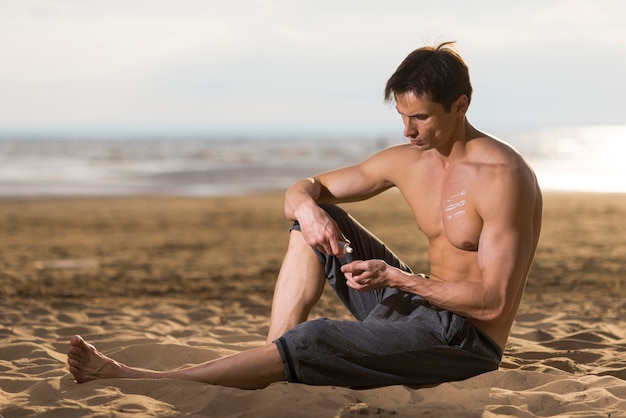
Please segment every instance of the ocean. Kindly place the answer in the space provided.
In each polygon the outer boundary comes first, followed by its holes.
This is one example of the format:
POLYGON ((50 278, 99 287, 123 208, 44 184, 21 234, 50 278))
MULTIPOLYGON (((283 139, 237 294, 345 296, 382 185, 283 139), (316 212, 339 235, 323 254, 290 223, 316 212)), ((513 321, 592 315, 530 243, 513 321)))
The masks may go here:
MULTIPOLYGON (((355 163, 387 146, 405 142, 400 134, 395 138, 367 138, 347 137, 312 139, 229 138, 225 139, 198 137, 129 138, 115 137, 30 138, 5 135, 0 138, 0 197, 153 195, 202 196, 233 195, 285 189, 297 179, 330 169, 355 163)), ((626 125, 586 126, 512 132, 491 132, 514 146, 534 168, 543 189, 547 191, 626 192, 626 165, 623 160, 626 153, 626 125)))

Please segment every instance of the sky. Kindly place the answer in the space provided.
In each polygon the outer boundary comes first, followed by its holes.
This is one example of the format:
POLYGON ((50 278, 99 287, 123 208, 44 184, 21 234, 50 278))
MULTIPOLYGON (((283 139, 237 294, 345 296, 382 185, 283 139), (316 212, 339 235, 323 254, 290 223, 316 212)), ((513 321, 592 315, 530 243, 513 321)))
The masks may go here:
POLYGON ((373 137, 402 134, 401 120, 393 107, 383 101, 384 83, 408 53, 419 47, 452 40, 469 65, 474 91, 468 118, 479 129, 498 131, 581 125, 626 124, 623 104, 626 97, 626 1, 616 0, 437 1, 365 0, 0 0, 0 132, 126 134, 189 134, 267 136, 360 135, 373 137))

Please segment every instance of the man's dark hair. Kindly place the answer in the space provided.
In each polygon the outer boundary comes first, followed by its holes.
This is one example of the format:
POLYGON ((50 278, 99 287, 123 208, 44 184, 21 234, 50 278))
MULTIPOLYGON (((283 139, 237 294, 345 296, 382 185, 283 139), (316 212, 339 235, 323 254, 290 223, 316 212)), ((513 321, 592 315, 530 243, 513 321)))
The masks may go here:
POLYGON ((395 96, 411 92, 419 97, 424 96, 434 102, 441 104, 446 112, 450 111, 454 101, 464 94, 471 102, 472 88, 468 68, 461 56, 452 48, 453 42, 446 42, 434 47, 427 46, 417 49, 407 56, 387 82, 385 90, 385 102, 392 102, 395 96))

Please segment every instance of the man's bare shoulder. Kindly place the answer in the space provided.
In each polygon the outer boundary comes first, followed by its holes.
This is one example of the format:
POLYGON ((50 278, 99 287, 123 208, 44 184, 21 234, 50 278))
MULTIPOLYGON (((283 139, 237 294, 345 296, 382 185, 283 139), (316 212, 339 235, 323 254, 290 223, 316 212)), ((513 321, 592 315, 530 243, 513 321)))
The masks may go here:
POLYGON ((489 208, 494 209, 502 206, 502 204, 513 206, 519 205, 532 206, 540 199, 540 191, 535 174, 521 154, 510 145, 498 139, 488 136, 476 138, 468 152, 468 161, 475 171, 475 188, 478 192, 477 196, 483 196, 477 200, 477 207, 489 208))
POLYGON ((514 166, 519 164, 527 166, 520 153, 509 144, 502 140, 492 136, 486 135, 482 135, 467 142, 467 150, 468 160, 473 163, 480 164, 498 166, 514 166))
POLYGON ((368 158, 362 164, 372 167, 379 167, 389 173, 400 172, 409 165, 412 166, 426 155, 424 152, 416 150, 409 144, 400 144, 396 145, 390 146, 379 151, 368 158))
POLYGON ((397 145, 392 145, 385 148, 377 152, 374 156, 380 156, 384 158, 395 158, 406 155, 407 153, 411 151, 411 144, 395 144, 397 145))
POLYGON ((507 181, 527 183, 532 183, 536 181, 535 176, 531 168, 520 153, 507 143, 491 136, 482 136, 468 142, 466 162, 477 171, 477 180, 490 183, 494 181, 507 181))

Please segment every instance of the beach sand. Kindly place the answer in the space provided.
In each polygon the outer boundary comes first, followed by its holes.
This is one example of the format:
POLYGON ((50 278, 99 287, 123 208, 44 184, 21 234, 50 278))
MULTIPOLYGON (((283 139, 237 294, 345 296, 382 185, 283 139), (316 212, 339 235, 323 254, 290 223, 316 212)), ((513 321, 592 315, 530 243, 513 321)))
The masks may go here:
MULTIPOLYGON (((427 387, 396 386, 356 390, 347 388, 278 383, 261 390, 248 391, 175 380, 164 381, 111 379, 76 384, 67 370, 65 355, 71 335, 79 333, 111 357, 132 366, 165 369, 201 362, 262 344, 267 331, 273 287, 287 241, 288 221, 282 216, 282 194, 270 194, 223 198, 96 198, 0 199, 0 414, 5 418, 29 416, 54 417, 123 416, 296 417, 407 417, 418 416, 441 417, 626 417, 626 195, 548 193, 545 198, 544 227, 538 252, 500 370, 466 380, 427 387)), ((417 271, 427 271, 426 245, 399 194, 389 192, 366 203, 345 205, 359 219, 417 271)), ((311 315, 345 319, 349 315, 331 291, 327 291, 311 315)))

